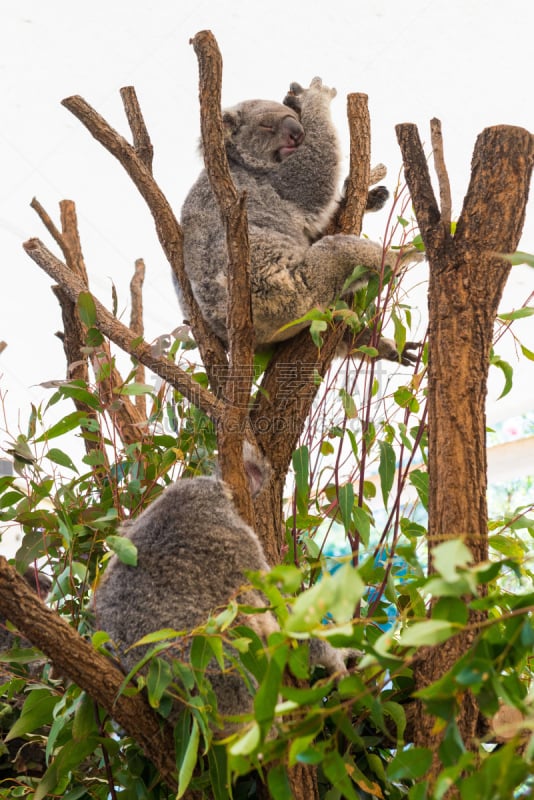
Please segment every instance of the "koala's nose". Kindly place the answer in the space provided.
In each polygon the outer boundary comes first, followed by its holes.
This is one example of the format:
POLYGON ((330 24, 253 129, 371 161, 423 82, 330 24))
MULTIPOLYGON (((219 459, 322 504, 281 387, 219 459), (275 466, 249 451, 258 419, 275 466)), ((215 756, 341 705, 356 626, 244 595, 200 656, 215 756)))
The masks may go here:
POLYGON ((304 138, 304 130, 299 122, 291 117, 285 117, 282 123, 282 132, 289 137, 290 140, 298 147, 302 142, 304 138))

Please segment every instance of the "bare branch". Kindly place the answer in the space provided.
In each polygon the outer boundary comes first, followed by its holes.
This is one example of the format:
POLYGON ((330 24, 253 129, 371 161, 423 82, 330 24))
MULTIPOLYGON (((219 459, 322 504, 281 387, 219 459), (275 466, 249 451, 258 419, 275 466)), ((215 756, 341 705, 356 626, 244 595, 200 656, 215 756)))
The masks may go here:
POLYGON ((139 157, 146 167, 152 174, 153 147, 142 114, 134 87, 131 86, 127 87, 123 87, 120 91, 125 111, 132 135, 134 147, 139 157))
POLYGON ((429 254, 436 252, 450 235, 441 224, 441 217, 432 186, 427 162, 416 126, 408 123, 396 126, 397 139, 402 153, 406 180, 412 199, 419 228, 426 248, 429 254))
POLYGON ((73 96, 63 100, 62 104, 78 118, 95 138, 120 162, 144 198, 152 214, 160 243, 183 293, 184 299, 190 313, 190 323, 212 386, 217 389, 217 370, 213 368, 227 364, 226 355, 222 344, 206 324, 199 310, 184 269, 182 248, 183 241, 181 228, 165 196, 155 181, 150 171, 135 149, 119 134, 81 97, 73 96))
MULTIPOLYGON (((167 381, 215 421, 221 419, 223 408, 222 403, 215 399, 211 393, 204 389, 185 372, 172 363, 154 355, 149 344, 138 337, 111 314, 97 299, 93 297, 96 311, 96 324, 100 331, 125 351, 132 355, 152 371, 167 381)), ((49 275, 58 282, 72 300, 76 301, 80 293, 88 291, 86 284, 60 261, 37 239, 29 239, 23 246, 30 257, 49 275)))
MULTIPOLYGON (((145 265, 143 259, 137 259, 135 262, 135 271, 130 283, 131 308, 130 325, 131 330, 138 336, 144 336, 143 311, 142 289, 145 275, 145 265)), ((146 419, 146 399, 145 395, 136 395, 136 406, 146 419)), ((140 362, 136 369, 136 381, 140 383, 145 383, 145 368, 140 362)))
POLYGON ((227 318, 230 366, 225 391, 225 413, 218 429, 219 461, 222 475, 232 488, 238 509, 242 517, 251 524, 255 523, 253 507, 243 465, 243 438, 248 422, 248 402, 252 385, 254 345, 254 332, 252 317, 248 228, 245 198, 238 195, 231 176, 226 154, 221 106, 222 59, 213 35, 208 30, 197 34, 192 41, 199 64, 201 127, 206 170, 212 190, 218 202, 226 229, 228 254, 228 295, 227 318))
POLYGON ((452 212, 452 205, 450 184, 445 162, 444 155, 441 121, 434 117, 430 122, 432 149, 433 147, 434 164, 439 183, 441 214, 441 220, 446 232, 450 232, 450 227, 452 212))
POLYGON ((370 117, 368 109, 368 95, 361 93, 350 93, 347 98, 347 111, 350 134, 350 164, 346 190, 346 201, 338 220, 338 230, 344 233, 360 234, 367 200, 367 191, 370 181, 370 117))

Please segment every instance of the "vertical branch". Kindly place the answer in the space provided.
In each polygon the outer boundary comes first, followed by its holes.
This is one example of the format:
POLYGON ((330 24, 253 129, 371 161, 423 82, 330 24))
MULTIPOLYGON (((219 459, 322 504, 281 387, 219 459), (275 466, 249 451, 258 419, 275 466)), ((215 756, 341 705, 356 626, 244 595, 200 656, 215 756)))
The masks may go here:
POLYGON ((152 172, 153 148, 149 134, 144 121, 136 93, 134 87, 129 86, 121 88, 120 92, 128 122, 131 131, 134 148, 139 157, 151 174, 152 172))
POLYGON ((441 123, 439 119, 435 118, 430 121, 432 149, 433 147, 434 165, 438 179, 440 194, 441 220, 446 232, 450 231, 450 227, 452 211, 452 205, 450 184, 444 158, 443 139, 442 134, 441 123))
POLYGON ((254 512, 243 465, 243 438, 248 422, 248 404, 251 391, 254 348, 250 279, 250 254, 245 196, 239 196, 233 183, 226 155, 221 107, 222 58, 213 35, 208 31, 201 31, 192 40, 199 66, 201 128, 206 169, 212 190, 217 200, 226 229, 228 257, 228 295, 227 318, 229 349, 229 368, 225 391, 225 411, 218 431, 219 459, 222 475, 232 488, 237 506, 242 518, 254 524, 254 512))
MULTIPOLYGON (((471 549, 475 564, 484 561, 488 554, 487 483, 485 425, 485 401, 494 321, 509 268, 496 254, 516 250, 524 219, 534 153, 531 135, 523 129, 501 126, 487 129, 478 137, 473 157, 471 179, 454 239, 444 224, 432 192, 426 163, 415 125, 397 126, 407 180, 429 261, 429 369, 428 373, 429 453, 429 546, 451 538, 462 536, 471 549)), ((440 678, 472 644, 477 626, 471 625, 464 633, 429 651, 413 669, 417 688, 422 688, 440 678)), ((458 715, 459 730, 467 747, 477 748, 478 709, 474 697, 466 691, 458 715)), ((415 743, 424 746, 431 745, 434 751, 433 777, 440 771, 438 755, 439 740, 434 731, 432 718, 422 713, 421 724, 416 727, 415 743)), ((481 617, 481 612, 470 612, 470 623, 476 623, 481 617)), ((444 164, 439 167, 440 185, 444 185, 444 164)))
POLYGON ((370 156, 371 140, 370 117, 368 109, 368 96, 363 93, 350 93, 347 98, 347 112, 350 136, 350 151, 349 174, 347 181, 345 200, 337 220, 336 232, 360 235, 362 228, 362 222, 367 200, 367 192, 370 181, 370 156))
MULTIPOLYGON (((142 291, 145 275, 145 265, 143 259, 137 259, 135 262, 134 274, 130 283, 131 308, 130 325, 131 330, 139 337, 144 337, 143 310, 142 291)), ((146 420, 146 395, 138 395, 135 400, 135 404, 137 408, 146 420)), ((136 369, 136 381, 139 383, 145 383, 145 368, 143 364, 138 362, 136 369)))

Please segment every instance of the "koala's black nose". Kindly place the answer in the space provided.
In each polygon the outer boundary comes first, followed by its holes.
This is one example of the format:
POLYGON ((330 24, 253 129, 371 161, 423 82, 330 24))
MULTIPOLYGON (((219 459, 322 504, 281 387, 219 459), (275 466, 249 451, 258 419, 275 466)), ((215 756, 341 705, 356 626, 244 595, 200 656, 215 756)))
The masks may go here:
POLYGON ((304 130, 301 124, 296 120, 291 117, 284 117, 281 128, 283 134, 287 135, 297 148, 302 142, 304 138, 304 130))

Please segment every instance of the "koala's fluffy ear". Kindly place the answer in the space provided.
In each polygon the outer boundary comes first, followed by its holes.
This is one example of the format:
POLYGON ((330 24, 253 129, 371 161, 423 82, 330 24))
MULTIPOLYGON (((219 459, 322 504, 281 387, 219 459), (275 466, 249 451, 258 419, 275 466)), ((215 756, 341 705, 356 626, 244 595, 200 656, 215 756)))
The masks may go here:
POLYGON ((230 136, 238 130, 241 125, 242 119, 242 115, 240 111, 236 106, 222 111, 222 117, 226 135, 230 136))
POLYGON ((245 440, 243 447, 243 457, 245 470, 248 479, 252 497, 256 497, 264 486, 268 478, 270 471, 270 465, 264 456, 249 442, 245 440))

